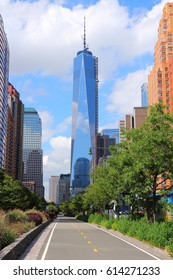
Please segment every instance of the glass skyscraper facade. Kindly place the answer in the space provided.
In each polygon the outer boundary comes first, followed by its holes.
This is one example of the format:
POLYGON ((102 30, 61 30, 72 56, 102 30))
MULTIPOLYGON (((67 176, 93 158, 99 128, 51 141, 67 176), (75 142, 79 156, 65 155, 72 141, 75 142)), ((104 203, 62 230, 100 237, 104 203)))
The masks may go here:
POLYGON ((36 186, 36 193, 41 194, 39 195, 44 195, 43 178, 43 153, 41 148, 42 132, 42 123, 37 111, 33 108, 24 108, 24 117, 23 138, 23 164, 24 162, 23 181, 25 182, 30 181, 34 181, 36 186))
POLYGON ((77 55, 74 59, 73 86, 73 92, 72 115, 72 131, 71 154, 71 185, 72 189, 80 189, 85 187, 89 185, 90 181, 90 160, 93 164, 95 163, 96 145, 96 135, 98 131, 98 57, 93 56, 92 52, 87 49, 84 42, 84 49, 78 52, 77 55))
POLYGON ((3 168, 4 166, 5 155, 6 137, 7 116, 7 112, 8 112, 7 108, 8 104, 8 86, 9 66, 9 50, 8 43, 4 28, 3 20, 0 14, 0 168, 3 168))
POLYGON ((141 87, 141 103, 142 107, 148 107, 148 83, 144 83, 141 87))

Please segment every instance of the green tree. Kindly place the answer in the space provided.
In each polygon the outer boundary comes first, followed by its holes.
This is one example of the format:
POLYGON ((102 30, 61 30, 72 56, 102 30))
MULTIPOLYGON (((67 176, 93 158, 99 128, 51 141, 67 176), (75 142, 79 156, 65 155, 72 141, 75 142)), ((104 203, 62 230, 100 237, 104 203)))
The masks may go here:
POLYGON ((122 164, 122 173, 120 173, 121 185, 124 185, 124 191, 128 193, 131 197, 147 201, 152 197, 152 206, 153 220, 156 221, 156 195, 159 190, 164 187, 163 183, 167 184, 168 180, 173 178, 173 115, 169 113, 165 112, 165 107, 160 104, 158 104, 150 108, 148 118, 139 129, 134 129, 130 130, 125 133, 126 141, 124 141, 119 145, 118 150, 115 146, 112 150, 114 157, 113 161, 119 161, 118 165, 122 164))
POLYGON ((97 209, 104 210, 106 206, 107 205, 115 198, 116 194, 116 183, 115 176, 113 170, 110 165, 106 162, 101 165, 97 166, 92 176, 93 178, 93 183, 91 184, 86 192, 85 197, 87 201, 87 203, 91 205, 92 207, 97 209))
POLYGON ((62 213, 66 216, 71 215, 72 214, 69 206, 70 204, 70 202, 68 201, 64 201, 60 204, 59 208, 62 213))
POLYGON ((6 211, 11 209, 18 208, 24 210, 31 208, 35 208, 39 210, 44 210, 46 206, 46 202, 45 199, 37 194, 33 193, 25 187, 21 185, 18 181, 14 181, 11 177, 5 174, 4 170, 0 170, 0 209, 2 209, 6 211))
POLYGON ((49 203, 48 203, 47 207, 47 211, 49 212, 53 212, 57 214, 59 212, 59 208, 56 204, 55 206, 55 203, 51 203, 53 202, 49 203))
POLYGON ((89 210, 89 204, 86 199, 84 191, 83 193, 80 193, 75 196, 75 197, 70 200, 69 204, 69 208, 74 214, 78 214, 81 213, 85 214, 86 213, 84 212, 89 210))
POLYGON ((3 176, 3 180, 0 183, 0 209, 7 210, 17 208, 19 208, 23 210, 27 209, 27 208, 29 205, 28 193, 25 190, 18 182, 13 180, 10 176, 5 175, 3 171, 1 171, 1 179, 3 176))

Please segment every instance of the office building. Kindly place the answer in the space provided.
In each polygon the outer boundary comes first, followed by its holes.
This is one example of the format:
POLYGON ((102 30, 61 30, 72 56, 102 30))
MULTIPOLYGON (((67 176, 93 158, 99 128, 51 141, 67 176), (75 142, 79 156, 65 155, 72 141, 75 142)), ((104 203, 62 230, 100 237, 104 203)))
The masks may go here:
POLYGON ((125 140, 125 137, 123 132, 125 129, 125 120, 119 120, 118 124, 119 136, 119 143, 121 143, 121 141, 125 140))
POLYGON ((75 161, 74 170, 74 178, 72 182, 72 186, 80 191, 84 190, 82 189, 89 185, 90 181, 89 175, 90 173, 90 163, 89 159, 85 158, 79 158, 75 161))
POLYGON ((126 114, 125 117, 125 130, 130 130, 128 129, 134 128, 134 119, 133 115, 129 114, 126 114))
POLYGON ((6 143, 5 164, 5 172, 15 180, 22 182, 23 174, 22 154, 23 148, 23 126, 24 110, 24 106, 21 100, 20 99, 20 95, 17 90, 13 87, 13 85, 9 83, 8 88, 8 108, 7 127, 7 131, 6 136, 7 134, 6 143))
POLYGON ((59 186, 58 201, 59 204, 64 201, 68 200, 70 197, 70 174, 60 174, 59 182, 59 186))
POLYGON ((58 199, 59 183, 59 178, 61 177, 57 176, 51 176, 49 180, 49 200, 50 202, 54 202, 55 204, 59 204, 58 201, 59 203, 58 199))
POLYGON ((158 39, 155 45, 154 52, 154 65, 148 77, 148 100, 149 106, 160 102, 168 107, 168 111, 173 111, 173 55, 172 51, 173 45, 173 3, 167 3, 164 7, 162 16, 159 23, 158 34, 158 39))
MULTIPOLYGON (((169 2, 165 4, 163 11, 162 16, 159 23, 158 34, 158 38, 154 48, 154 65, 148 77, 148 98, 149 106, 155 104, 159 102, 166 106, 167 106, 167 111, 173 113, 173 3, 169 2)), ((167 180, 165 186, 165 181, 163 186, 169 189, 172 184, 172 180, 167 180)))
POLYGON ((60 176, 51 176, 51 178, 49 180, 49 200, 50 202, 54 202, 57 205, 61 204, 64 201, 68 200, 70 196, 70 174, 60 174, 60 176))
POLYGON ((140 127, 145 121, 147 117, 148 108, 146 107, 134 107, 133 110, 133 115, 131 114, 126 114, 124 118, 124 120, 120 120, 119 123, 119 140, 120 142, 124 140, 126 140, 125 136, 123 132, 125 131, 129 131, 127 130, 135 128, 140 128, 140 127))
POLYGON ((41 146, 42 132, 42 127, 41 120, 39 116, 37 111, 33 108, 24 108, 24 118, 23 139, 23 163, 24 167, 23 174, 23 181, 34 181, 36 186, 36 193, 42 196, 44 196, 43 178, 43 154, 41 146))
POLYGON ((99 133, 102 135, 107 135, 111 138, 115 138, 116 140, 116 144, 120 143, 119 142, 119 129, 117 128, 113 128, 111 129, 104 129, 99 133))
POLYGON ((144 107, 148 107, 148 83, 144 83, 141 87, 141 106, 144 107))
POLYGON ((116 142, 116 141, 115 137, 109 137, 109 135, 98 133, 97 136, 97 146, 96 163, 97 165, 103 163, 110 155, 111 157, 110 146, 115 146, 116 142))
POLYGON ((85 23, 84 25, 84 46, 83 50, 77 52, 77 56, 74 58, 73 79, 73 91, 72 114, 72 130, 71 153, 71 185, 72 189, 78 189, 84 188, 89 185, 90 179, 90 174, 89 161, 91 160, 94 167, 96 163, 96 137, 98 130, 98 60, 86 46, 86 40, 85 23), (77 170, 85 173, 77 174, 77 170), (81 164, 81 168, 77 167, 81 164), (80 176, 79 178, 75 176, 80 176))
POLYGON ((133 114, 134 126, 132 127, 136 128, 140 128, 140 127, 145 121, 147 117, 147 111, 148 113, 147 107, 134 107, 133 114))
POLYGON ((9 49, 8 44, 7 37, 5 33, 3 21, 3 20, 0 14, 0 169, 4 168, 5 160, 6 137, 7 122, 8 104, 8 88, 9 68, 9 49))
POLYGON ((31 192, 36 193, 36 185, 35 181, 25 181, 27 182, 23 181, 22 180, 22 185, 31 191, 31 192))

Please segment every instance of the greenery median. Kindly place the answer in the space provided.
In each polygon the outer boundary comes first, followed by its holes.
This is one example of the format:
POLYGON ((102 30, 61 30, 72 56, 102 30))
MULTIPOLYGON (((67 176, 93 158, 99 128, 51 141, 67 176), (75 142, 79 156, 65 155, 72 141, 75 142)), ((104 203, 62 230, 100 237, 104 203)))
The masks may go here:
POLYGON ((118 231, 128 236, 134 237, 140 240, 157 247, 167 250, 169 254, 173 257, 173 222, 171 221, 158 222, 152 223, 153 222, 147 220, 145 216, 142 218, 138 220, 133 220, 131 216, 123 217, 123 216, 118 219, 116 218, 109 218, 105 215, 96 213, 95 214, 91 214, 88 219, 88 222, 91 223, 97 224, 108 229, 112 229, 116 231, 118 231))

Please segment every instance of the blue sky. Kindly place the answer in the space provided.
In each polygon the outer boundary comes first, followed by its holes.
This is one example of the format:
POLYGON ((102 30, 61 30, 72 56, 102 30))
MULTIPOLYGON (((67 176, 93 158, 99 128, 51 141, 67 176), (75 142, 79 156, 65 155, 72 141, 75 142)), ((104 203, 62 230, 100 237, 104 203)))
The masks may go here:
POLYGON ((154 45, 157 39, 158 24, 164 5, 168 1, 162 0, 99 0, 80 0, 36 0, 2 0, 0 4, 0 12, 3 18, 10 49, 10 81, 20 94, 21 99, 26 107, 34 107, 39 113, 42 120, 43 130, 44 176, 44 184, 46 188, 46 199, 48 195, 48 181, 50 176, 69 172, 70 162, 70 150, 72 99, 72 81, 73 59, 82 47, 83 22, 84 14, 86 17, 87 43, 90 49, 99 60, 99 128, 116 128, 119 119, 128 113, 133 113, 133 107, 141 105, 140 96, 141 85, 147 81, 147 76, 153 64, 154 45))

